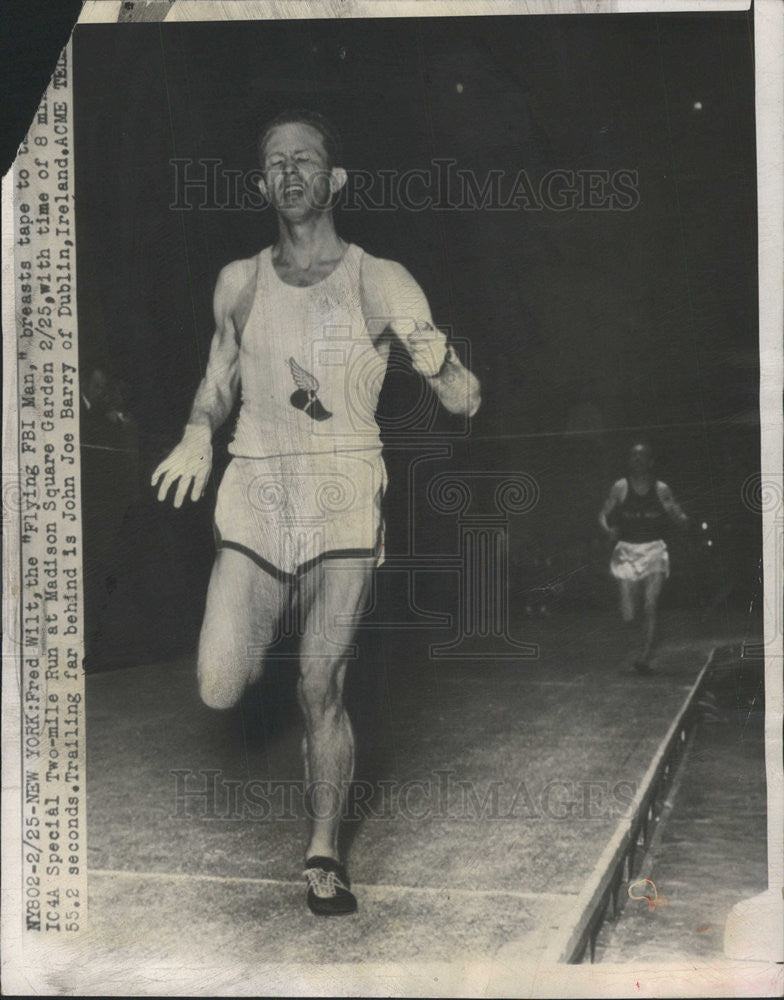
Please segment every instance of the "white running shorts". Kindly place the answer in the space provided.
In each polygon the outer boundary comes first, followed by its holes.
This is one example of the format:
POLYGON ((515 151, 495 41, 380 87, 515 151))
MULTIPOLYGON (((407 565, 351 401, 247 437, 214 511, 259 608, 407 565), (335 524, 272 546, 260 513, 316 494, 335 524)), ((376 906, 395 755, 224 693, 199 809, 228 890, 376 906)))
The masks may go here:
POLYGON ((373 558, 379 566, 383 560, 383 524, 381 504, 387 481, 384 463, 379 452, 352 452, 281 456, 262 459, 236 457, 230 462, 219 488, 215 514, 216 546, 242 551, 263 568, 281 579, 293 579, 325 558, 373 558))
POLYGON ((644 543, 632 543, 624 541, 618 541, 612 554, 610 566, 611 573, 616 579, 634 581, 640 580, 656 573, 663 573, 667 578, 670 571, 668 549, 663 539, 644 543))

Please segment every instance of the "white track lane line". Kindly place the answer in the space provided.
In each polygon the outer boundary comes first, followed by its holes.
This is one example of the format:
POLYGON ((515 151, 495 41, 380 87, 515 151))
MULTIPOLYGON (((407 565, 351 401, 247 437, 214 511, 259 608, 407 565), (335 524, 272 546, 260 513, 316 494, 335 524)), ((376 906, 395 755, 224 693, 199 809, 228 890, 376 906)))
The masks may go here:
MULTIPOLYGON (((509 890, 493 890, 423 887, 385 884, 379 883, 360 883, 352 881, 352 887, 366 892, 384 894, 403 894, 408 893, 439 896, 453 896, 482 898, 503 896, 522 900, 567 901, 573 902, 577 894, 566 893, 528 892, 509 890)), ((301 888, 305 886, 304 880, 299 880, 230 876, 216 876, 201 874, 157 872, 152 871, 88 869, 88 877, 115 878, 134 878, 158 881, 185 881, 204 882, 229 885, 236 884, 280 886, 301 888)))

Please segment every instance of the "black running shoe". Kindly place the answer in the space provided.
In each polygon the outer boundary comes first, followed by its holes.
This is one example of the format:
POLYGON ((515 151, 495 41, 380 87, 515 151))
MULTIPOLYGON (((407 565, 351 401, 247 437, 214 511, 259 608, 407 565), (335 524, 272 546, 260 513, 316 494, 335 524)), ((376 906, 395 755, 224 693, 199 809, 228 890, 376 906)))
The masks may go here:
POLYGON ((317 915, 342 915, 357 912, 357 900, 350 890, 350 882, 344 867, 333 858, 324 856, 313 856, 307 860, 303 874, 308 884, 307 900, 310 910, 317 915))

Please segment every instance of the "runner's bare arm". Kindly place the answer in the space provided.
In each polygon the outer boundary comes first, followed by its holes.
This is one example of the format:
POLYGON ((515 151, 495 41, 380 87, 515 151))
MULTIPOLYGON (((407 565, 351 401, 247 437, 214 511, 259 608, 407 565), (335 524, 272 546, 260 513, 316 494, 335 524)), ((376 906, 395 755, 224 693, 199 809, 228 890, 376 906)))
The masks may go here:
POLYGON ((239 340, 234 318, 234 309, 242 292, 245 275, 243 269, 244 261, 236 261, 223 268, 219 274, 213 298, 213 307, 215 327, 205 374, 197 390, 186 429, 199 428, 208 430, 211 436, 226 420, 235 402, 239 380, 239 340))
POLYGON ((189 419, 180 442, 156 469, 150 482, 154 486, 158 483, 158 500, 164 501, 171 486, 179 480, 173 500, 174 507, 180 507, 191 485, 191 499, 196 502, 203 493, 212 465, 212 435, 225 420, 232 408, 238 388, 238 364, 239 356, 238 339, 233 313, 242 277, 238 261, 225 267, 220 273, 213 298, 213 306, 215 325, 206 372, 197 390, 189 419))
POLYGON ((612 538, 617 538, 617 530, 611 527, 607 520, 608 517, 618 504, 622 502, 623 496, 623 480, 619 480, 614 483, 599 513, 599 524, 603 531, 612 538))
POLYGON ((656 487, 660 501, 666 512, 673 522, 682 527, 687 526, 689 521, 688 517, 676 501, 668 485, 662 482, 657 482, 656 487))
POLYGON ((430 384, 444 407, 451 413, 473 416, 479 408, 481 397, 479 380, 461 362, 454 348, 447 344, 446 335, 434 325, 427 300, 420 286, 403 266, 395 262, 366 256, 363 261, 362 289, 364 313, 369 332, 375 341, 387 328, 395 334, 409 353, 413 367, 430 384))

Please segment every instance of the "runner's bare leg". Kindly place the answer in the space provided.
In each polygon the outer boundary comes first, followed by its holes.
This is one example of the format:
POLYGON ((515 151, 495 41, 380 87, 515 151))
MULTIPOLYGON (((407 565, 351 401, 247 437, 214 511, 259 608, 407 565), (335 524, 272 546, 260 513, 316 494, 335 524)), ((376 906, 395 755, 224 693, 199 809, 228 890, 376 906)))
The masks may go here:
POLYGON ((666 574, 659 572, 652 574, 645 579, 644 586, 644 613, 645 643, 641 657, 644 663, 650 658, 652 651, 656 632, 658 604, 666 574))
POLYGON ((629 624, 634 620, 635 614, 635 608, 636 586, 635 581, 629 580, 619 580, 620 607, 622 618, 625 624, 629 624))
POLYGON ((361 559, 326 559, 303 576, 299 584, 300 619, 303 623, 298 693, 306 728, 303 750, 313 824, 306 857, 326 856, 338 859, 338 833, 346 795, 354 770, 354 735, 343 701, 343 691, 349 651, 355 632, 354 616, 364 608, 370 588, 375 560, 361 559))
POLYGON ((265 650, 277 639, 279 619, 290 593, 290 585, 276 579, 241 552, 230 549, 219 549, 209 582, 205 613, 200 636, 198 655, 198 679, 201 698, 210 707, 227 710, 239 701, 247 685, 259 679, 262 673, 265 650))

